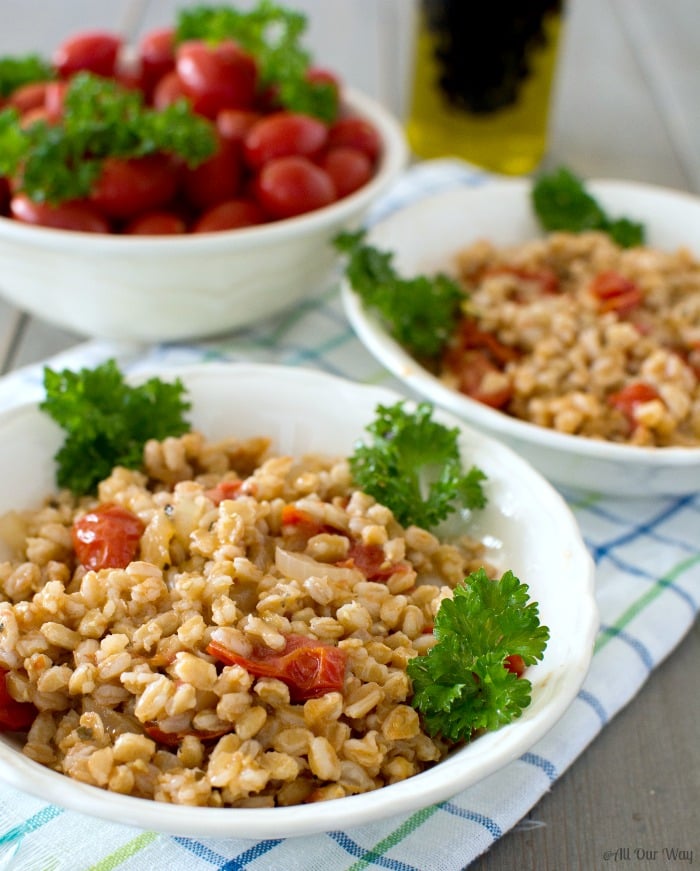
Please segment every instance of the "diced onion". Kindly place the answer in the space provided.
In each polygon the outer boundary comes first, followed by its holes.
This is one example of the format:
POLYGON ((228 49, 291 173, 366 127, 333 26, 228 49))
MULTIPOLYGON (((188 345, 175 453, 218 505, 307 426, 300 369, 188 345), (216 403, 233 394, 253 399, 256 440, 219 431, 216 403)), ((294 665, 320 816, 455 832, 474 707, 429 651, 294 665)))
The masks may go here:
POLYGON ((275 554, 275 564, 278 570, 286 577, 303 582, 312 577, 326 578, 335 582, 347 582, 353 584, 362 580, 363 576, 358 570, 320 562, 305 554, 290 552, 277 546, 275 554))

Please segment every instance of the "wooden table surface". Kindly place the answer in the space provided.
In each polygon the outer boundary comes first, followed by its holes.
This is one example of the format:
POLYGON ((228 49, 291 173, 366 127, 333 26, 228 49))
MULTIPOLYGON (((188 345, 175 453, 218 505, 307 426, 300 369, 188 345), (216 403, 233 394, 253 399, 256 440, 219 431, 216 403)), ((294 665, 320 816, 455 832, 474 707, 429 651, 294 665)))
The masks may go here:
MULTIPOLYGON (((604 730, 518 826, 471 866, 475 869, 599 869, 615 867, 653 869, 682 867, 685 862, 665 860, 663 848, 692 851, 692 862, 700 862, 700 631, 697 625, 652 676, 638 695, 604 730), (630 851, 609 858, 620 847, 630 851)), ((584 177, 618 177, 649 182, 700 194, 700 1, 689 0, 570 0, 553 110, 549 165, 565 164, 584 177)), ((411 27, 411 1, 403 0, 289 0, 309 15, 309 45, 317 61, 337 70, 347 83, 378 97, 399 115, 404 112, 411 27)), ((171 21, 175 9, 188 4, 171 0, 61 0, 2 0, 0 7, 0 55, 50 50, 64 37, 81 29, 111 26, 129 35, 171 21)), ((85 339, 22 313, 1 299, 2 267, 0 263, 0 374, 42 360, 85 339)))

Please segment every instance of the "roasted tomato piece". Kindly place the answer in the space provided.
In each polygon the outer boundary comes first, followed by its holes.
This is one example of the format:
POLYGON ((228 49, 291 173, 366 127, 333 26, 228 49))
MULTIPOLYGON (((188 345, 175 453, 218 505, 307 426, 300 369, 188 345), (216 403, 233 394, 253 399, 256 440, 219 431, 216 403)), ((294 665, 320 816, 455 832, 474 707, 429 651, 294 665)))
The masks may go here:
POLYGON ((507 657, 504 664, 507 670, 518 677, 522 676, 525 670, 525 663, 522 656, 518 654, 512 654, 507 657))
POLYGON ((324 644, 318 640, 298 635, 288 635, 283 651, 276 651, 263 646, 255 648, 250 657, 244 657, 232 651, 214 640, 209 643, 207 652, 224 663, 240 665, 253 675, 260 677, 271 677, 281 680, 289 687, 291 700, 296 703, 321 696, 333 691, 343 691, 347 656, 344 650, 324 644))
POLYGON ((6 669, 0 669, 0 731, 24 731, 29 729, 37 714, 37 710, 33 704, 26 702, 18 702, 9 693, 6 682, 6 678, 8 673, 6 669))
POLYGON ((621 316, 627 315, 639 306, 643 300, 643 294, 639 286, 629 279, 614 271, 606 271, 596 275, 591 284, 590 291, 598 301, 600 312, 612 311, 621 316))
POLYGON ((502 408, 508 403, 512 396, 512 383, 504 371, 506 364, 518 358, 517 350, 504 344, 494 335, 479 328, 474 319, 463 319, 453 340, 443 356, 443 369, 456 377, 458 390, 466 395, 491 407, 502 408))
POLYGON ((398 572, 407 571, 410 566, 406 563, 393 563, 388 561, 382 547, 376 544, 365 544, 355 540, 350 546, 347 560, 342 561, 341 565, 356 568, 363 573, 368 580, 377 581, 385 581, 398 572))
POLYGON ((624 415, 632 429, 637 426, 636 411, 639 405, 660 398, 658 391, 652 386, 644 382, 635 382, 627 385, 617 392, 611 394, 608 398, 608 403, 624 415))
POLYGON ((135 557, 138 552, 140 539, 144 529, 144 525, 140 518, 131 512, 113 503, 105 503, 89 511, 74 522, 72 530, 72 539, 74 548, 80 563, 88 569, 97 570, 104 568, 125 568, 135 557))

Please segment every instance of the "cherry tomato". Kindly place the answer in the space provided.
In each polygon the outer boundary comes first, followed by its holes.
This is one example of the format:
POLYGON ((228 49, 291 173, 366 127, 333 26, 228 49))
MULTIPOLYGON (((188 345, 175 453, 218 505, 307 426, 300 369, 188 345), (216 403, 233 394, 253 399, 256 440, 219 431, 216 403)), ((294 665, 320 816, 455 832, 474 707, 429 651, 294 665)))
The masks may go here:
POLYGON ((143 36, 138 45, 138 55, 140 62, 140 69, 142 86, 147 95, 151 94, 157 83, 168 73, 174 70, 175 64, 175 52, 174 27, 164 27, 150 31, 143 36))
POLYGON ((636 412, 639 405, 660 398, 658 391, 652 386, 643 382, 634 382, 625 386, 621 390, 609 395, 608 403, 623 414, 627 420, 632 430, 637 426, 636 412))
POLYGON ((122 43, 121 38, 115 34, 104 31, 91 31, 77 34, 67 39, 59 45, 53 56, 53 63, 59 75, 64 78, 68 77, 79 71, 88 71, 104 77, 114 77, 116 62, 122 43))
POLYGON ((255 100, 258 78, 257 64, 253 56, 244 51, 233 40, 225 40, 212 47, 202 41, 193 40, 180 44, 176 51, 176 70, 183 86, 184 91, 191 99, 194 111, 213 119, 222 108, 252 108, 255 100))
POLYGON ((103 568, 125 568, 135 557, 138 552, 140 539, 144 529, 144 525, 140 518, 131 512, 113 503, 104 503, 85 514, 74 522, 72 530, 72 539, 77 558, 85 568, 96 571, 103 568))
POLYGON ((346 117, 338 120, 330 126, 328 142, 329 147, 346 146, 355 148, 366 153, 372 163, 376 162, 381 150, 381 142, 379 134, 373 125, 366 120, 358 117, 346 117))
POLYGON ((157 154, 135 159, 108 158, 104 161, 101 174, 96 183, 90 196, 91 202, 106 215, 113 218, 129 219, 143 212, 162 208, 172 200, 178 188, 178 177, 172 162, 164 155, 157 154))
POLYGON ((204 212, 195 222, 192 228, 193 233, 216 232, 258 225, 266 222, 267 217, 264 211, 255 201, 248 199, 233 199, 219 204, 204 212))
POLYGON ((16 88, 10 96, 7 102, 8 106, 15 108, 21 115, 29 110, 40 107, 44 107, 46 91, 48 84, 47 82, 34 82, 16 88))
POLYGON ((259 169, 271 160, 285 156, 296 155, 306 156, 312 158, 321 152, 328 138, 328 128, 324 123, 316 118, 299 113, 278 112, 264 117, 251 128, 245 139, 243 152, 246 163, 255 170, 259 169))
POLYGON ((241 183, 241 164, 238 145, 218 135, 218 148, 213 156, 193 169, 185 168, 182 177, 183 190, 188 203, 200 211, 208 209, 226 200, 233 199, 238 194, 241 183))
POLYGON ((185 233, 187 228, 184 220, 178 215, 172 212, 162 210, 158 211, 147 212, 137 217, 124 227, 123 233, 133 235, 175 235, 185 233))
POLYGON ((10 213, 16 220, 31 224, 58 229, 86 232, 106 233, 110 232, 110 225, 106 218, 92 205, 83 201, 67 201, 55 206, 43 203, 35 203, 27 196, 23 194, 17 194, 10 199, 10 213))
POLYGON ((215 641, 209 643, 206 652, 227 664, 239 664, 254 676, 264 676, 277 678, 289 686, 291 700, 296 703, 321 696, 331 691, 343 691, 347 656, 344 650, 324 644, 314 639, 298 635, 288 635, 286 641, 286 647, 280 652, 264 647, 255 648, 250 658, 241 656, 215 641))
POLYGON ((373 175, 372 164, 366 153, 354 148, 340 146, 329 149, 318 164, 328 173, 332 180, 339 198, 349 195, 367 183, 373 175))
POLYGON ((311 162, 308 158, 300 156, 287 156, 268 162, 262 169, 257 177, 255 189, 257 198, 265 210, 274 217, 279 219, 291 217, 315 210, 331 203, 336 199, 336 192, 330 176, 322 169, 311 162))
POLYGON ((11 196, 9 180, 5 177, 0 176, 0 214, 6 214, 8 210, 11 196))
POLYGON ((167 73, 158 81, 153 90, 152 97, 152 103, 155 109, 162 110, 181 99, 189 99, 184 90, 182 82, 178 74, 174 70, 169 73, 167 73))
POLYGON ((252 127, 262 117, 260 113, 254 110, 232 109, 223 109, 217 114, 216 121, 217 130, 223 138, 235 143, 242 148, 245 138, 252 127))
POLYGON ((48 83, 46 87, 44 104, 48 117, 54 121, 59 120, 63 114, 65 96, 68 89, 68 83, 63 81, 54 81, 48 83))
POLYGON ((25 731, 30 728, 37 714, 37 709, 33 704, 26 702, 17 702, 10 694, 7 687, 6 678, 8 673, 7 669, 0 669, 0 731, 25 731))
POLYGON ((627 315, 639 306, 643 300, 643 294, 638 285, 615 271, 608 271, 598 274, 592 281, 590 288, 591 293, 599 300, 599 310, 603 312, 612 311, 621 316, 627 315))

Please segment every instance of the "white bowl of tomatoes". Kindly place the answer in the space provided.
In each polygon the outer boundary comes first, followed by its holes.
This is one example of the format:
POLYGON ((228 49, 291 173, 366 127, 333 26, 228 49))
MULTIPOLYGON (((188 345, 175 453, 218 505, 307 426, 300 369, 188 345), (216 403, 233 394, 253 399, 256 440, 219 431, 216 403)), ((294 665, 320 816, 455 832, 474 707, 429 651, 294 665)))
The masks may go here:
POLYGON ((139 43, 127 47, 115 33, 81 32, 58 45, 52 57, 25 74, 22 59, 17 59, 18 79, 11 88, 0 80, 0 255, 3 265, 0 293, 21 309, 86 336, 147 342, 201 337, 235 330, 284 310, 328 285, 337 261, 332 239, 343 229, 359 225, 370 206, 389 188, 406 164, 408 153, 400 123, 375 100, 345 87, 333 73, 312 67, 302 47, 295 43, 280 75, 280 47, 270 33, 285 34, 286 19, 270 21, 251 36, 248 26, 239 38, 228 7, 181 13, 176 25, 147 33, 139 43))

